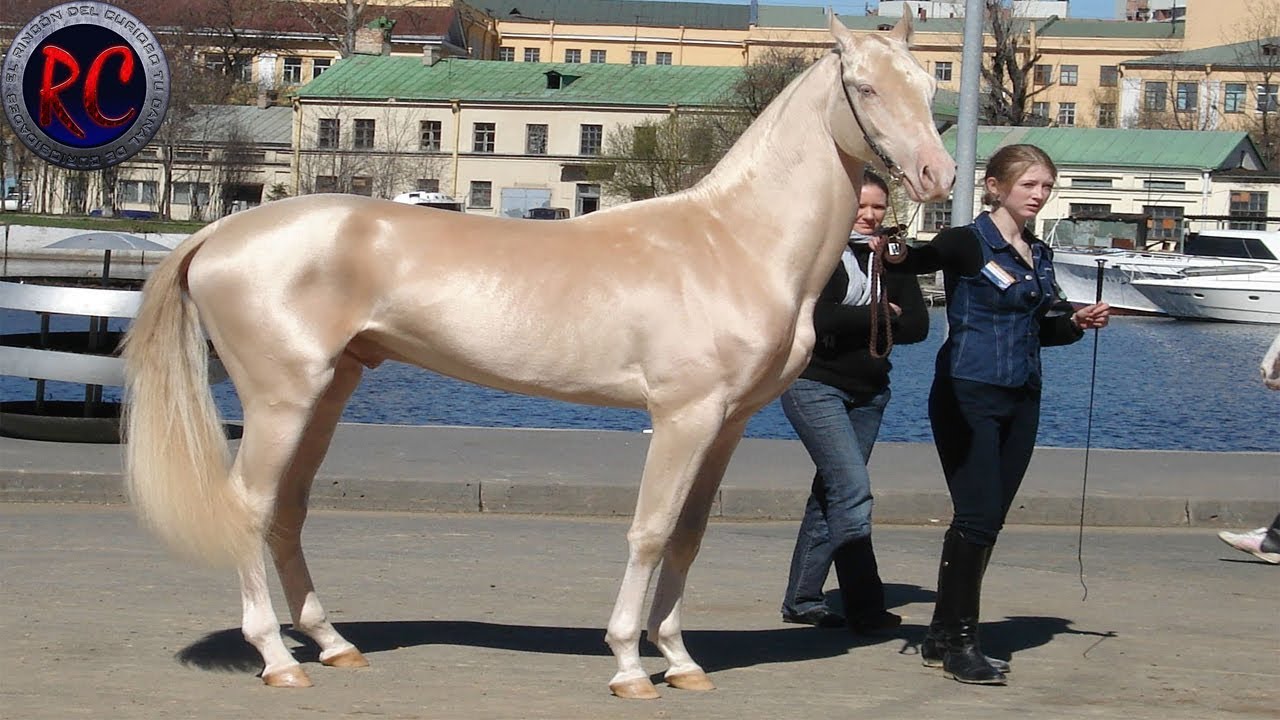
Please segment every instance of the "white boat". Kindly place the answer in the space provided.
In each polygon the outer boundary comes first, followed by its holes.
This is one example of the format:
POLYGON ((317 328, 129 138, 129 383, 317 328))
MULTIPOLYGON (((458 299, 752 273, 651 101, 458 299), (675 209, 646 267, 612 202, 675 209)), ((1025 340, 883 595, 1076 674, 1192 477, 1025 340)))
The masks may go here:
POLYGON ((1217 273, 1242 273, 1268 268, 1280 268, 1280 233, 1248 230, 1212 230, 1189 236, 1185 245, 1185 253, 1135 251, 1111 248, 1090 248, 1058 247, 1054 249, 1054 264, 1058 283, 1070 302, 1079 305, 1095 303, 1098 260, 1103 260, 1103 300, 1121 312, 1164 315, 1167 310, 1153 302, 1147 293, 1140 292, 1132 285, 1138 281, 1178 280, 1186 273, 1205 271, 1217 273))
POLYGON ((1254 272, 1216 272, 1211 269, 1187 269, 1178 277, 1166 278, 1134 279, 1130 286, 1167 314, 1177 318, 1255 323, 1280 324, 1280 267, 1256 267, 1254 272))

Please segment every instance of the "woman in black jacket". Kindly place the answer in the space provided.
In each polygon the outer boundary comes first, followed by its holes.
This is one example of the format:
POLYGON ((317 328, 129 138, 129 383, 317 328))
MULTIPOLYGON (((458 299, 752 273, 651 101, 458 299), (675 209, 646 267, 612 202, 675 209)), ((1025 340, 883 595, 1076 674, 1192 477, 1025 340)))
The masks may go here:
MULTIPOLYGON (((858 214, 843 258, 817 300, 814 312, 816 343, 809 366, 782 396, 782 408, 815 463, 816 471, 794 552, 782 608, 783 621, 829 627, 849 626, 855 633, 869 633, 900 625, 900 617, 887 611, 871 539, 872 496, 867 465, 889 398, 889 362, 882 332, 877 354, 871 352, 872 304, 867 238, 878 230, 887 210, 888 188, 882 179, 868 171, 861 187, 858 214), (845 618, 828 609, 824 601, 823 586, 833 561, 842 595, 845 618)), ((928 333, 928 315, 919 286, 913 274, 885 274, 883 279, 891 306, 884 322, 890 326, 894 343, 905 344, 922 341, 928 333)))

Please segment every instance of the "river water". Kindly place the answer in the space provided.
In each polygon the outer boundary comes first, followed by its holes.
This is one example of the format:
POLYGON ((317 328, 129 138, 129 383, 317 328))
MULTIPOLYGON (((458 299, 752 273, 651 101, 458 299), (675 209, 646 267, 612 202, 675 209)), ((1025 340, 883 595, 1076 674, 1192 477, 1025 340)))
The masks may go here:
MULTIPOLYGON (((1097 361, 1092 413, 1091 446, 1102 448, 1280 452, 1280 392, 1269 391, 1260 383, 1259 361, 1280 327, 1192 322, 1155 318, 1119 317, 1096 335, 1097 361)), ((344 413, 344 421, 384 424, 593 429, 639 431, 650 427, 645 412, 577 405, 510 394, 464 383, 397 363, 389 363, 368 372, 344 413)), ((1084 448, 1090 412, 1090 382, 1096 336, 1091 333, 1073 346, 1043 350, 1046 381, 1039 445, 1084 448)), ((879 438, 886 441, 932 442, 925 408, 935 354, 945 334, 943 310, 934 308, 927 341, 894 349, 893 396, 879 438)), ((747 427, 748 438, 795 438, 776 400, 754 416, 747 427)), ((0 400, 31 400, 34 396, 34 381, 0 375, 0 400)), ((35 314, 0 311, 0 333, 29 332, 38 329, 35 314)), ((240 418, 239 403, 229 382, 214 387, 219 407, 230 420, 240 418)), ((83 386, 49 382, 46 397, 53 399, 83 399, 83 386)), ((83 329, 83 318, 55 318, 54 328, 83 329)), ((119 390, 107 387, 103 397, 118 400, 119 390)))

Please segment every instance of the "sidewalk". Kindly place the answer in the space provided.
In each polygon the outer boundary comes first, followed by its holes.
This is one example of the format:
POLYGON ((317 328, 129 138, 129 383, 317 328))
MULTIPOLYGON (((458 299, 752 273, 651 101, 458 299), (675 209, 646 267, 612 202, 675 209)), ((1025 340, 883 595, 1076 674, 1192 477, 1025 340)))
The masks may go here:
MULTIPOLYGON (((394 426, 343 424, 313 487, 312 508, 431 512, 487 512, 629 517, 632 512, 649 435, 623 432, 394 426)), ((1255 527, 1272 518, 1280 505, 1280 453, 1223 453, 1095 450, 1090 453, 1085 523, 1097 526, 1172 527, 1255 527)), ((119 445, 59 444, 0 438, 0 502, 123 503, 119 445)), ((751 439, 742 441, 725 476, 712 516, 730 519, 796 519, 802 512, 812 473, 811 462, 799 441, 751 439)), ((879 443, 871 461, 878 524, 929 524, 947 520, 950 505, 931 444, 879 443)), ((1042 447, 1036 454, 1009 520, 1011 524, 1074 525, 1079 522, 1085 451, 1042 447)))

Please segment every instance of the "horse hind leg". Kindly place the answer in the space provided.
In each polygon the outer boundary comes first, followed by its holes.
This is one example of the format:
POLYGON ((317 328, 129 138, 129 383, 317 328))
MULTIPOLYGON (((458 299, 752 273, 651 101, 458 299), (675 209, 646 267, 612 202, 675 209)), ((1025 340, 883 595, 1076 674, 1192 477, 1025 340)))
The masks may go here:
MULTIPOLYGON (((249 383, 245 377, 235 377, 244 410, 244 434, 232 470, 233 480, 242 486, 250 505, 259 515, 260 526, 266 528, 275 515, 276 501, 311 418, 315 403, 332 381, 334 371, 301 362, 273 364, 274 372, 262 372, 249 383)), ((312 683, 284 642, 270 596, 262 549, 239 568, 243 605, 242 632, 246 640, 258 650, 264 660, 263 683, 275 687, 309 687, 312 683)))
POLYGON ((681 618, 685 586, 689 570, 699 551, 714 500, 729 461, 745 427, 743 422, 724 427, 703 464, 673 532, 663 560, 647 626, 647 638, 655 644, 669 664, 663 678, 669 685, 680 689, 706 691, 715 689, 715 685, 700 666, 695 662, 683 643, 681 618))
POLYGON ((349 668, 369 666, 362 653, 339 633, 329 621, 316 593, 302 548, 301 535, 306 518, 309 490, 329 446, 345 404, 360 382, 362 366, 347 354, 340 358, 332 383, 317 403, 288 471, 277 495, 275 513, 268 541, 290 613, 294 628, 311 638, 320 648, 319 660, 326 666, 349 668))
POLYGON ((691 488, 723 420, 722 406, 708 401, 693 408, 688 408, 677 417, 653 417, 654 430, 644 469, 634 518, 628 532, 629 556, 623 579, 605 637, 618 663, 618 670, 609 684, 612 694, 629 699, 652 699, 660 696, 640 663, 639 642, 641 634, 643 605, 652 576, 667 547, 691 488))

